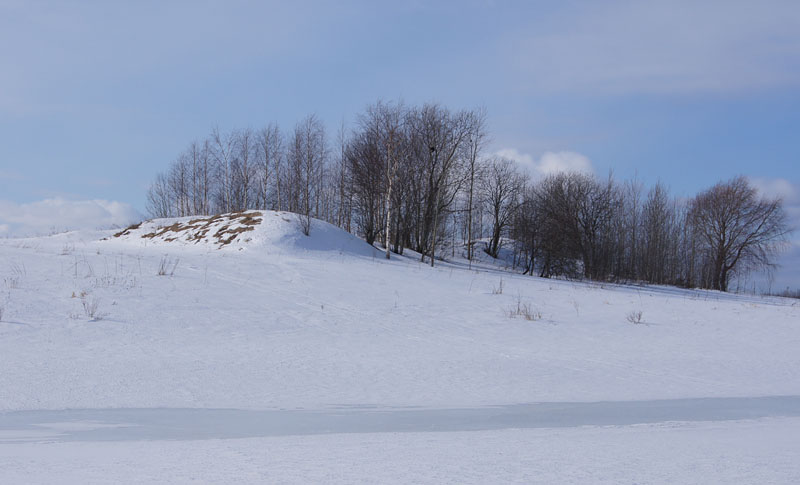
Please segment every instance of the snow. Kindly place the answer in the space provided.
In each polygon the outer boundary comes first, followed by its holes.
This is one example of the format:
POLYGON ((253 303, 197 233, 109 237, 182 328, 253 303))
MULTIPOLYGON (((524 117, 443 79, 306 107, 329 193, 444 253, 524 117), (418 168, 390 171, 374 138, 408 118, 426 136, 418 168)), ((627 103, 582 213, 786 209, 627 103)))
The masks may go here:
POLYGON ((109 483, 153 484, 170 483, 331 483, 428 483, 479 484, 490 483, 561 484, 580 483, 603 484, 636 484, 669 483, 694 484, 723 483, 790 484, 800 482, 797 458, 800 453, 800 419, 739 421, 721 424, 710 422, 686 424, 666 423, 659 425, 434 433, 377 433, 192 441, 157 441, 0 444, 0 471, 5 483, 47 484, 52 483, 104 484, 109 483))
MULTIPOLYGON (((585 403, 800 395, 800 306, 799 301, 660 287, 632 287, 551 280, 512 274, 484 261, 469 269, 462 259, 438 263, 435 268, 419 263, 414 253, 386 261, 381 252, 333 226, 315 220, 309 237, 303 236, 291 213, 267 212, 193 223, 197 218, 152 221, 115 238, 116 231, 82 231, 37 238, 0 240, 0 412, 78 409, 171 408, 256 410, 419 409, 468 409, 542 402, 585 403), (533 320, 508 315, 520 303, 541 317, 533 320), (627 313, 642 310, 643 324, 629 323, 627 313), (98 305, 94 319, 85 314, 83 302, 98 305), (175 273, 156 274, 165 260, 175 273), (182 229, 146 238, 176 224, 182 229), (198 226, 210 229, 198 238, 198 226)), ((120 425, 115 422, 65 419, 58 430, 42 428, 37 442, 7 442, 0 432, 0 482, 45 482, 63 473, 67 481, 90 483, 117 476, 131 482, 174 481, 217 481, 213 477, 236 477, 238 481, 412 482, 559 481, 693 482, 692 477, 728 477, 729 481, 795 482, 800 465, 784 460, 789 433, 798 431, 798 419, 769 413, 761 420, 723 422, 574 427, 569 429, 540 429, 323 435, 139 442, 53 442, 55 433, 97 424, 120 425), (695 469, 697 474, 663 465, 664 456, 695 469), (96 465, 82 466, 95 452, 106 458, 96 465), (219 470, 209 471, 208 457, 219 454, 219 470), (689 451, 706 445, 709 462, 689 451), (769 443, 762 451, 744 438, 748 436, 769 443), (307 468, 296 466, 308 452, 315 454, 307 468), (495 463, 481 453, 505 452, 495 463), (573 471, 562 467, 571 459, 576 460, 573 471), (594 440, 609 449, 593 449, 594 440)))

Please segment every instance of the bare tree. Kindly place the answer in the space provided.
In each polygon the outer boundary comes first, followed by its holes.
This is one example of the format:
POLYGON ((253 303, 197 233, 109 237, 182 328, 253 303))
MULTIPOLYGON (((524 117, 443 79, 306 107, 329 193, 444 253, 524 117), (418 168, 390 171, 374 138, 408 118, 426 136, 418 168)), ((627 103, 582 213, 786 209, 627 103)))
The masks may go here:
POLYGON ((349 171, 348 173, 347 150, 347 138, 344 120, 343 119, 338 132, 337 138, 339 146, 339 152, 334 169, 337 200, 337 216, 336 225, 351 233, 351 225, 353 208, 352 195, 353 191, 348 185, 349 171))
POLYGON ((538 182, 531 195, 533 199, 531 205, 538 213, 538 249, 541 253, 542 258, 539 275, 543 277, 548 277, 561 275, 576 276, 576 261, 580 256, 580 230, 577 222, 579 205, 581 196, 575 185, 573 178, 575 174, 557 173, 546 177, 538 182))
POLYGON ((230 132, 226 134, 220 133, 218 127, 213 127, 211 135, 211 155, 215 165, 215 169, 217 173, 218 186, 217 201, 218 212, 230 212, 232 205, 233 174, 231 166, 234 156, 234 152, 236 141, 236 136, 235 132, 230 132))
POLYGON ((641 278, 641 218, 642 209, 641 196, 643 189, 643 185, 636 176, 631 180, 625 181, 619 188, 619 209, 613 217, 611 223, 613 233, 610 235, 614 248, 613 275, 616 279, 637 280, 641 278))
POLYGON ((478 172, 478 167, 479 157, 482 150, 488 139, 488 135, 486 129, 486 110, 482 108, 470 113, 472 119, 472 130, 466 144, 466 157, 468 168, 467 215, 466 225, 467 233, 467 256, 470 266, 473 258, 473 219, 475 183, 478 172))
POLYGON ((348 182, 354 195, 355 217, 357 228, 368 244, 373 244, 380 231, 381 206, 383 199, 385 178, 381 153, 376 124, 364 116, 360 121, 361 129, 353 135, 346 148, 346 157, 348 169, 348 182))
POLYGON ((236 211, 251 209, 254 206, 252 193, 255 187, 254 179, 256 179, 255 170, 254 155, 257 145, 256 138, 251 129, 246 129, 234 133, 233 172, 231 194, 232 197, 231 210, 236 211))
POLYGON ((369 108, 370 116, 375 118, 378 129, 378 138, 383 160, 386 191, 385 196, 385 204, 386 212, 384 233, 385 255, 386 259, 390 259, 391 237, 390 231, 393 218, 392 208, 393 196, 393 190, 401 157, 403 158, 406 146, 404 125, 405 117, 405 110, 402 104, 386 104, 379 101, 374 107, 369 108))
POLYGON ((649 192, 643 206, 642 211, 641 256, 639 266, 642 271, 642 277, 647 281, 660 284, 674 281, 674 267, 671 263, 671 259, 676 250, 675 235, 680 233, 676 220, 677 216, 674 203, 669 198, 667 189, 663 184, 657 183, 649 192))
POLYGON ((212 179, 209 146, 208 139, 201 144, 197 142, 192 142, 188 150, 192 168, 192 176, 191 199, 192 215, 207 214, 211 213, 210 202, 210 198, 212 179))
POLYGON ((258 169, 258 201, 256 205, 262 209, 266 209, 272 207, 277 207, 280 211, 280 179, 279 175, 282 156, 283 142, 281 134, 277 124, 272 123, 259 131, 256 136, 256 154, 258 169), (270 201, 271 185, 276 185, 277 201, 270 201))
POLYGON ((541 253, 540 247, 541 231, 543 224, 542 212, 537 206, 536 185, 528 185, 523 189, 519 209, 515 211, 511 230, 515 245, 515 249, 518 254, 518 260, 523 270, 523 274, 535 275, 537 259, 541 253))
POLYGON ((437 235, 441 212, 448 209, 456 196, 461 180, 454 176, 456 167, 462 160, 463 146, 472 131, 473 118, 465 111, 454 113, 436 104, 426 104, 420 108, 410 111, 409 116, 412 155, 421 168, 423 195, 424 199, 420 235, 420 250, 422 261, 427 254, 434 266, 437 235))
POLYGON ((161 218, 170 217, 174 214, 171 193, 167 178, 163 173, 159 173, 148 189, 147 194, 147 210, 149 214, 156 218, 161 218))
POLYGON ((186 153, 181 153, 170 167, 167 178, 170 195, 174 208, 173 213, 180 217, 188 215, 191 211, 189 199, 190 179, 190 160, 186 153))
POLYGON ((301 229, 306 236, 310 234, 312 216, 319 212, 318 197, 327 153, 324 128, 320 120, 314 115, 310 115, 296 125, 292 142, 289 148, 289 161, 290 165, 292 189, 295 202, 295 211, 300 214, 301 229))
POLYGON ((480 182, 481 201, 490 215, 492 223, 492 234, 487 248, 487 253, 494 258, 498 257, 502 236, 521 204, 521 196, 525 183, 523 176, 517 170, 514 162, 504 158, 494 158, 488 164, 485 175, 480 182))
POLYGON ((584 278, 603 279, 611 275, 614 237, 611 230, 614 217, 619 213, 619 193, 611 177, 605 182, 600 182, 594 177, 583 173, 571 172, 552 175, 542 180, 535 192, 536 202, 535 206, 542 212, 542 227, 540 232, 542 239, 540 246, 544 256, 544 264, 541 275, 548 276, 563 274, 571 275, 575 273, 574 268, 575 259, 579 258, 582 264, 584 278))
POLYGON ((727 291, 729 280, 732 274, 742 274, 754 269, 766 268, 772 265, 775 254, 779 250, 789 231, 781 199, 773 199, 761 198, 744 177, 739 176, 726 182, 721 182, 696 196, 690 203, 690 221, 695 228, 703 245, 709 280, 705 282, 713 289, 727 291))

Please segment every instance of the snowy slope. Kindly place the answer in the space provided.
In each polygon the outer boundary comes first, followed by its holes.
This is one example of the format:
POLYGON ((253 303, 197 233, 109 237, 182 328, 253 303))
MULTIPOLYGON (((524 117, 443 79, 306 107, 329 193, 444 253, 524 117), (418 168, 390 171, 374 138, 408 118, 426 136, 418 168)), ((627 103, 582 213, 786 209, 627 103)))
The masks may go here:
MULTIPOLYGON (((334 227, 315 220, 310 237, 303 236, 290 213, 267 212, 247 215, 153 221, 127 231, 76 232, 41 238, 0 240, 0 407, 0 411, 119 408, 218 408, 272 410, 401 409, 453 409, 541 402, 642 401, 658 399, 800 395, 800 306, 797 301, 658 287, 630 287, 540 279, 506 272, 484 262, 469 269, 461 259, 429 268, 410 255, 386 261, 378 250, 334 227), (642 324, 632 324, 626 317, 633 311, 643 311, 642 324), (526 307, 532 320, 511 313, 526 307)), ((336 438, 263 438, 206 445, 188 441, 181 447, 153 442, 143 456, 174 453, 174 461, 192 450, 227 453, 220 464, 223 470, 236 470, 241 447, 291 443, 296 452, 331 445, 353 450, 379 442, 374 459, 388 460, 382 453, 402 442, 411 447, 393 463, 398 466, 430 453, 424 433, 396 439, 392 433, 336 438)), ((61 456, 91 456, 93 444, 12 445, 14 432, 0 429, 0 478, 13 479, 39 469, 45 482, 68 469, 61 456), (30 450, 41 451, 50 468, 31 465, 30 450)), ((688 434, 658 431, 678 447, 705 435, 713 456, 725 457, 728 430, 740 425, 686 425, 688 434)), ((481 431, 513 455, 517 441, 548 441, 546 429, 520 433, 481 431)), ((636 447, 625 441, 638 433, 623 426, 620 431, 596 431, 623 454, 636 447)), ((435 438, 444 446, 455 445, 447 460, 475 460, 474 450, 458 446, 462 432, 435 438)), ((783 445, 774 445, 771 456, 783 467, 778 475, 752 475, 781 482, 797 475, 797 467, 785 468, 783 445)), ((112 457, 94 476, 78 466, 75 481, 123 473, 112 457)), ((265 469, 243 467, 255 474, 241 477, 243 481, 282 480, 303 482, 265 469)), ((568 449, 572 433, 588 447, 593 438, 578 429, 557 433, 560 449, 568 449)), ((482 483, 497 473, 488 466, 452 481, 482 483)), ((748 429, 752 435, 784 437, 777 426, 762 423, 748 429)), ((133 482, 158 481, 159 464, 137 464, 148 473, 133 482)), ((345 472, 336 476, 305 475, 312 481, 357 481, 345 472)), ((655 467, 642 476, 685 481, 655 467)), ((110 453, 140 452, 141 445, 119 443, 110 453)), ((614 468, 601 470, 609 479, 631 477, 614 468)), ((761 456, 743 443, 739 449, 758 464, 761 456)), ((185 469, 174 481, 187 481, 197 474, 185 469)), ((301 456, 288 453, 281 458, 288 465, 301 456)), ((653 445, 653 456, 670 447, 653 445)), ((320 470, 334 465, 321 457, 320 470)), ((544 477, 560 476, 556 471, 542 471, 544 477)), ((507 471, 519 466, 500 460, 507 471)), ((689 454, 674 457, 692 464, 689 454)), ((693 464, 706 472, 714 465, 693 464)), ((376 481, 393 481, 378 473, 376 481)), ((579 462, 589 470, 597 464, 579 462)))
POLYGON ((800 395, 800 308, 795 301, 663 288, 619 287, 546 280, 483 269, 466 272, 459 264, 442 264, 433 269, 412 259, 395 258, 388 262, 367 244, 319 221, 307 239, 284 214, 268 213, 246 241, 237 241, 220 249, 216 245, 157 241, 132 235, 104 240, 95 233, 69 233, 49 238, 0 241, 5 313, 0 331, 0 410, 95 407, 231 407, 236 408, 321 407, 334 405, 427 406, 463 406, 550 401, 628 400, 694 397, 800 395), (542 317, 537 322, 508 316, 520 302, 542 317), (83 311, 83 301, 95 302, 103 319, 93 321, 83 311), (632 325, 625 316, 640 309, 646 324, 632 325), (175 269, 173 276, 156 275, 164 259, 175 269))

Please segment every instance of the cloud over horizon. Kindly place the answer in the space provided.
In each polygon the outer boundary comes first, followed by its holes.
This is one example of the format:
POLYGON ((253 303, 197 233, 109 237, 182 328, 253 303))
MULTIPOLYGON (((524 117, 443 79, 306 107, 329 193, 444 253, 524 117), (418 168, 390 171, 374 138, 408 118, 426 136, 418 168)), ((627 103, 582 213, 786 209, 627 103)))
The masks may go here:
POLYGON ((762 196, 773 197, 781 197, 786 205, 795 205, 800 204, 800 189, 787 179, 781 178, 748 177, 749 181, 762 196))
POLYGON ((794 229, 794 233, 789 236, 794 245, 800 248, 800 186, 787 179, 780 178, 748 177, 749 182, 753 185, 761 196, 771 198, 778 197, 782 199, 785 212, 790 226, 794 229))
POLYGON ((0 237, 22 237, 44 235, 57 232, 86 229, 105 229, 125 226, 143 219, 142 215, 129 204, 121 202, 96 199, 92 200, 67 200, 60 197, 33 202, 20 204, 10 201, 0 200, 0 237))
POLYGON ((548 151, 542 154, 538 160, 529 154, 523 153, 516 149, 512 148, 505 148, 496 152, 496 155, 515 161, 522 169, 531 175, 536 178, 560 172, 576 171, 591 174, 595 172, 589 158, 579 153, 570 151, 560 151, 556 152, 548 151))

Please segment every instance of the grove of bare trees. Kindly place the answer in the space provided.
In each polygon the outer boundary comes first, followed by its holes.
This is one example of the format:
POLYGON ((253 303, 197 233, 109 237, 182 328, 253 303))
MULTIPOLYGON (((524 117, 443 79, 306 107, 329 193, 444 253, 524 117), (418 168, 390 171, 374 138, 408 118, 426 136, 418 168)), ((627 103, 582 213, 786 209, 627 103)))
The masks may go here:
POLYGON ((369 244, 382 246, 387 258, 410 251, 431 265, 448 254, 461 256, 472 262, 479 250, 529 275, 611 281, 633 281, 727 290, 732 279, 745 277, 751 271, 771 268, 789 230, 781 200, 761 197, 744 176, 721 182, 690 199, 673 197, 661 182, 647 189, 638 180, 622 181, 580 172, 562 172, 534 178, 514 162, 485 152, 488 138, 484 109, 454 111, 435 103, 414 106, 380 101, 367 107, 349 132, 342 126, 335 149, 330 144, 324 125, 315 115, 307 116, 286 133, 273 123, 259 130, 246 129, 223 132, 216 128, 203 140, 192 142, 152 183, 147 194, 148 210, 153 217, 177 217, 256 209, 284 210, 296 213, 306 236, 313 231, 312 220, 320 219, 363 237, 369 244))

